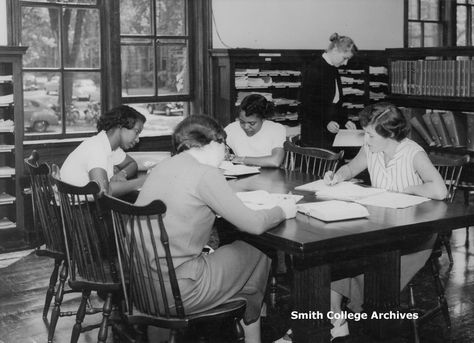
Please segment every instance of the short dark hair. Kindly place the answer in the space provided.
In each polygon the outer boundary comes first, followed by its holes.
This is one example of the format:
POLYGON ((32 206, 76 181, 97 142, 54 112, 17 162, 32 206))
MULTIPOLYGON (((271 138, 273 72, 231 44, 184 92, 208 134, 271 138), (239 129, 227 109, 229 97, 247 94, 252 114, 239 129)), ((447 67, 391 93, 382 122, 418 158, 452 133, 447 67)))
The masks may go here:
POLYGON ((241 103, 239 109, 239 113, 244 110, 245 116, 256 115, 262 119, 267 118, 272 116, 274 112, 274 106, 273 102, 269 101, 263 96, 259 94, 250 94, 243 99, 241 103))
POLYGON ((399 108, 392 104, 387 102, 380 102, 368 106, 359 112, 359 119, 362 127, 366 127, 372 125, 377 133, 383 137, 388 138, 392 138, 399 142, 403 139, 406 138, 410 131, 409 123, 399 108))
POLYGON ((226 133, 220 124, 219 124, 212 118, 206 115, 191 115, 186 118, 177 125, 172 136, 172 144, 174 153, 179 153, 188 150, 193 147, 201 147, 206 145, 213 141, 219 142, 220 143, 225 142, 226 137, 226 133))
POLYGON ((146 122, 146 117, 142 114, 133 108, 126 105, 121 105, 102 114, 99 119, 97 123, 97 129, 99 132, 103 130, 107 131, 116 127, 123 127, 128 129, 132 129, 135 125, 137 121, 146 122))

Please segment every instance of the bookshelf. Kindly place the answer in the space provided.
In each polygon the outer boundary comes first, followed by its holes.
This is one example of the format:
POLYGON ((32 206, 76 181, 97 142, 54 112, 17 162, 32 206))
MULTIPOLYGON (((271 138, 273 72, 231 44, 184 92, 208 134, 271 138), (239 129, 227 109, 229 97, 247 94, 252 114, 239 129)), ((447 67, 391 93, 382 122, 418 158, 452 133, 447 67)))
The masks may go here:
POLYGON ((10 251, 17 250, 27 247, 27 239, 24 229, 23 193, 18 176, 23 174, 23 121, 22 76, 21 71, 22 57, 26 50, 25 47, 0 46, 0 253, 10 251))
MULTIPOLYGON (((405 113, 412 125, 412 138, 422 145, 429 152, 454 154, 459 155, 468 153, 473 161, 474 153, 474 80, 474 49, 470 47, 453 47, 449 48, 414 48, 386 49, 389 74, 389 93, 388 100, 401 108, 405 113)), ((473 181, 473 166, 472 162, 463 171, 462 180, 473 181)))

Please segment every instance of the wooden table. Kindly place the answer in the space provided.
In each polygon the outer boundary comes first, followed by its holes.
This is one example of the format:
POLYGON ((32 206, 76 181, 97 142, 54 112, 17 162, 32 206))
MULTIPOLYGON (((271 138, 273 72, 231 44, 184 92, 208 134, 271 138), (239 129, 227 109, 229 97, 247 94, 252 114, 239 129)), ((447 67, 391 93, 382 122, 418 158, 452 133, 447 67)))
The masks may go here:
MULTIPOLYGON (((469 207, 462 204, 448 204, 442 201, 433 200, 405 209, 395 209, 367 206, 370 216, 362 219, 328 223, 298 213, 295 219, 285 221, 275 228, 259 236, 244 234, 243 239, 259 246, 280 250, 292 255, 292 264, 294 276, 292 286, 293 310, 304 313, 314 311, 316 315, 321 312, 322 317, 314 320, 293 320, 294 342, 329 342, 331 325, 325 314, 330 310, 330 287, 332 267, 341 262, 359 260, 365 265, 364 310, 370 314, 374 311, 381 312, 396 311, 400 303, 400 249, 404 243, 418 235, 434 233, 474 224, 474 207, 469 207)), ((228 181, 236 191, 245 191, 261 189, 276 193, 291 193, 305 195, 303 202, 317 201, 313 193, 295 191, 294 187, 314 180, 311 176, 277 169, 262 169, 260 174, 228 181)), ((390 324, 383 320, 365 320, 366 325, 375 337, 384 337, 390 324)))

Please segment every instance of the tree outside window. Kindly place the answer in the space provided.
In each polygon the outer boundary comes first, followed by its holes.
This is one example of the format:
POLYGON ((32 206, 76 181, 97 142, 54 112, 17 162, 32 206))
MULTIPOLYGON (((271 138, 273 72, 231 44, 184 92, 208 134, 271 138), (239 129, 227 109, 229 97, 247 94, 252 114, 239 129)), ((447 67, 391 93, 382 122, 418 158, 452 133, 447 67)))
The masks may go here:
POLYGON ((406 46, 411 47, 435 47, 443 45, 443 22, 441 12, 442 14, 442 0, 408 0, 407 5, 408 3, 407 34, 407 39, 406 46))

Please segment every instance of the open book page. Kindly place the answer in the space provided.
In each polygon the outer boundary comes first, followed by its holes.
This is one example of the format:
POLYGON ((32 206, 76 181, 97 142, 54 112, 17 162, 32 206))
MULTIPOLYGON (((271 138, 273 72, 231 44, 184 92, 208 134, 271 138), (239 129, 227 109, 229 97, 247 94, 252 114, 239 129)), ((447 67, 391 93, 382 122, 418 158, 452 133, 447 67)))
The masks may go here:
POLYGON ((227 176, 234 176, 251 174, 260 173, 260 167, 250 166, 239 164, 233 164, 232 162, 228 161, 224 161, 219 165, 219 169, 223 170, 224 175, 227 176))
POLYGON ((333 143, 333 147, 356 147, 364 145, 364 130, 352 130, 340 129, 336 135, 333 143))
POLYGON ((401 193, 391 192, 385 192, 377 194, 362 199, 354 200, 358 203, 366 205, 383 207, 392 208, 404 208, 416 205, 430 200, 429 198, 401 193))
POLYGON ((269 193, 263 190, 255 190, 257 191, 239 192, 236 193, 237 197, 248 207, 254 210, 269 209, 274 207, 282 200, 289 199, 293 199, 296 203, 304 197, 301 195, 285 194, 273 193, 269 193))
POLYGON ((365 207, 356 203, 337 200, 329 200, 331 201, 326 201, 307 203, 297 205, 297 210, 307 215, 327 222, 359 218, 368 217, 369 213, 365 207))
POLYGON ((369 187, 365 187, 348 182, 342 182, 332 186, 327 186, 315 192, 317 197, 334 199, 350 201, 353 201, 367 197, 377 194, 386 192, 385 189, 369 187))

